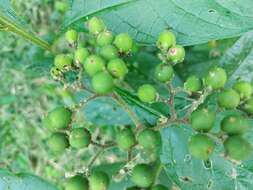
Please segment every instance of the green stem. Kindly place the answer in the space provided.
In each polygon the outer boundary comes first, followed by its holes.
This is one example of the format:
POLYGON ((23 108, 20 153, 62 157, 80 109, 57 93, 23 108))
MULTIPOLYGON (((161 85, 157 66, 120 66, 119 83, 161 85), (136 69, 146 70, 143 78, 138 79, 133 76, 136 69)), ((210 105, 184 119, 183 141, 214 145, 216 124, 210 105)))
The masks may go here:
POLYGON ((37 37, 33 34, 30 32, 28 32, 20 26, 14 22, 10 19, 5 16, 1 13, 0 14, 0 26, 4 28, 5 28, 6 31, 9 31, 14 33, 22 37, 39 46, 47 50, 52 51, 49 43, 37 37))

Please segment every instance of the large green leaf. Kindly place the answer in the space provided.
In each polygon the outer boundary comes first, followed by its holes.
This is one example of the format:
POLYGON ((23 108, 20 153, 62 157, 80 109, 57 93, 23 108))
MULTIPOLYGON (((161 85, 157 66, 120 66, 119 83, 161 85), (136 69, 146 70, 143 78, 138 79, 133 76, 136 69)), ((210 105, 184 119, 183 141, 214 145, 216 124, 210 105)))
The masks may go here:
POLYGON ((224 55, 220 60, 219 65, 220 65, 226 69, 230 78, 229 81, 231 83, 237 79, 240 78, 246 81, 251 81, 253 78, 253 31, 252 31, 243 35, 224 55))
POLYGON ((57 190, 59 189, 55 186, 49 183, 38 177, 28 174, 19 174, 15 175, 9 172, 4 170, 0 170, 0 189, 3 190, 36 190, 57 190))
POLYGON ((175 184, 183 190, 209 190, 213 189, 218 190, 229 190, 233 189, 248 190, 253 188, 252 179, 253 175, 252 168, 252 158, 245 162, 239 165, 235 165, 228 160, 223 157, 221 153, 222 151, 222 146, 218 146, 215 151, 211 158, 209 163, 205 163, 192 157, 189 153, 188 148, 188 140, 190 136, 194 133, 189 126, 173 126, 162 131, 163 147, 161 157, 162 163, 163 163, 167 173, 171 178, 175 184))
POLYGON ((251 8, 253 4, 252 0, 243 0, 239 1, 233 0, 228 1, 224 0, 219 0, 213 1, 205 0, 201 1, 197 0, 158 0, 156 1, 146 0, 72 0, 71 8, 66 16, 63 28, 67 28, 71 25, 75 25, 83 27, 83 21, 94 15, 99 15, 104 19, 109 28, 116 33, 123 32, 128 32, 139 42, 145 44, 154 44, 159 33, 166 28, 172 28, 177 35, 179 43, 186 45, 191 45, 206 42, 212 39, 222 39, 240 35, 252 29, 253 29, 253 12, 251 8))

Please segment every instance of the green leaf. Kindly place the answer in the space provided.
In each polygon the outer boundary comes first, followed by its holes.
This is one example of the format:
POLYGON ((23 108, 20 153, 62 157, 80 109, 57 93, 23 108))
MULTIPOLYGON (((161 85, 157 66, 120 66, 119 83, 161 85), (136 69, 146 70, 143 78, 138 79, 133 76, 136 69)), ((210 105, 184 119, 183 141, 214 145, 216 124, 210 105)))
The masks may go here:
POLYGON ((231 83, 237 79, 239 78, 243 80, 248 81, 250 82, 253 78, 253 31, 252 31, 243 35, 225 54, 219 61, 219 65, 225 68, 230 78, 229 79, 229 83, 231 83))
POLYGON ((83 27, 83 22, 92 16, 95 15, 101 16, 105 21, 109 29, 116 33, 123 32, 129 32, 134 38, 134 39, 143 44, 153 45, 154 44, 159 33, 166 28, 171 28, 176 34, 178 38, 178 42, 183 45, 190 45, 203 43, 215 39, 223 39, 241 35, 242 34, 253 29, 253 12, 251 8, 253 4, 252 0, 244 0, 238 1, 234 0, 228 1, 223 0, 211 1, 167 0, 152 1, 148 0, 103 0, 105 1, 95 0, 91 1, 87 0, 72 0, 71 9, 67 14, 62 28, 65 29, 72 25, 83 27))
POLYGON ((174 127, 167 128, 162 131, 163 145, 161 156, 161 160, 164 165, 166 171, 168 176, 173 180, 173 182, 183 190, 206 190, 213 189, 217 190, 234 189, 247 190, 253 188, 252 180, 253 174, 248 168, 252 167, 252 158, 244 163, 240 165, 236 165, 232 163, 227 159, 222 156, 222 146, 217 147, 214 153, 211 157, 209 162, 204 163, 203 161, 195 159, 189 154, 188 147, 188 140, 191 135, 194 134, 193 130, 188 126, 172 126, 174 127))
POLYGON ((4 170, 0 170, 0 189, 5 190, 3 189, 14 190, 57 190, 59 189, 55 186, 51 184, 50 184, 42 179, 33 175, 27 174, 22 173, 15 175, 9 172, 4 170))

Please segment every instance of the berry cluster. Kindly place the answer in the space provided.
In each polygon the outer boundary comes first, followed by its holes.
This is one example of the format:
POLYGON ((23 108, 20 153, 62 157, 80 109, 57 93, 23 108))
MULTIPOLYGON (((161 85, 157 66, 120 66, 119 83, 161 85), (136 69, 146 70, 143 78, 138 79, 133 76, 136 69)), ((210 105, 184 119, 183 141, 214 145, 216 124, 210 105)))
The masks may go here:
MULTIPOLYGON (((173 87, 172 83, 174 75, 174 65, 184 62, 185 52, 183 47, 177 44, 175 35, 170 30, 165 30, 158 36, 157 45, 159 51, 158 56, 161 61, 154 70, 154 79, 168 86, 169 98, 165 100, 159 96, 154 86, 150 84, 144 84, 137 89, 137 95, 140 101, 148 104, 162 100, 170 110, 170 116, 158 120, 157 125, 152 127, 146 127, 140 121, 134 122, 136 126, 125 126, 117 129, 115 140, 106 144, 102 144, 94 139, 92 134, 87 128, 72 128, 72 121, 78 106, 72 108, 58 107, 49 112, 45 118, 45 124, 53 133, 48 140, 48 146, 53 153, 60 154, 70 147, 74 149, 82 149, 91 146, 97 146, 103 149, 117 147, 128 154, 126 166, 122 169, 126 174, 130 174, 134 186, 126 189, 129 190, 147 189, 154 190, 164 190, 169 189, 161 184, 156 184, 156 165, 159 161, 159 152, 161 148, 162 141, 159 129, 176 124, 190 125, 196 132, 189 140, 189 152, 198 159, 207 160, 215 148, 215 140, 220 140, 224 145, 226 155, 235 160, 242 160, 247 158, 251 151, 251 145, 242 136, 249 128, 248 115, 253 115, 253 107, 252 86, 248 82, 238 81, 230 88, 224 88, 227 82, 227 75, 224 69, 216 66, 211 68, 205 77, 201 79, 194 75, 187 77, 183 87, 173 87), (177 94, 182 92, 187 94, 193 101, 191 106, 183 116, 179 116, 174 104, 174 99, 177 94), (233 110, 233 113, 224 117, 221 122, 221 133, 212 133, 218 113, 224 110, 233 110), (212 109, 205 105, 208 96, 216 95, 218 108, 212 109)), ((70 71, 78 72, 77 81, 80 89, 88 90, 92 94, 91 99, 101 96, 107 96, 112 98, 125 108, 126 107, 118 97, 114 89, 121 85, 128 72, 127 61, 129 56, 138 49, 135 43, 127 33, 122 33, 115 36, 106 27, 101 18, 93 17, 86 23, 90 34, 86 34, 86 44, 81 39, 79 33, 72 29, 66 32, 65 39, 71 47, 71 52, 56 55, 51 73, 54 78, 61 81, 66 85, 65 75, 70 71), (85 73, 90 78, 92 90, 83 84, 82 77, 85 73)), ((109 176, 104 172, 88 168, 85 172, 66 179, 65 190, 104 190, 108 188, 110 181, 109 176)), ((129 117, 134 117, 133 121, 138 120, 134 114, 130 113, 129 117)), ((132 110, 127 109, 128 114, 132 110)))

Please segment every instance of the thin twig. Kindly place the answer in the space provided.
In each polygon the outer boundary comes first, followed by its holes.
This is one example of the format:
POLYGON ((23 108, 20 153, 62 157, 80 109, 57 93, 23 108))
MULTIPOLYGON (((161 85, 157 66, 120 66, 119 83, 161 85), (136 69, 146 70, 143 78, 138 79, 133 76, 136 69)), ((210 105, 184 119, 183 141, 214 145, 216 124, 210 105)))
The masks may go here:
POLYGON ((191 107, 190 107, 184 117, 184 119, 188 119, 192 112, 198 108, 203 102, 204 104, 204 100, 205 101, 207 97, 210 93, 211 92, 210 89, 206 89, 203 93, 199 98, 199 99, 193 102, 192 103, 191 107))
POLYGON ((95 146, 100 147, 104 149, 108 148, 112 148, 113 147, 117 145, 115 143, 101 144, 97 142, 93 141, 91 141, 91 144, 95 146))
POLYGON ((99 150, 93 157, 90 161, 87 166, 87 171, 89 171, 92 166, 100 155, 101 154, 105 151, 104 150, 103 148, 99 150))

